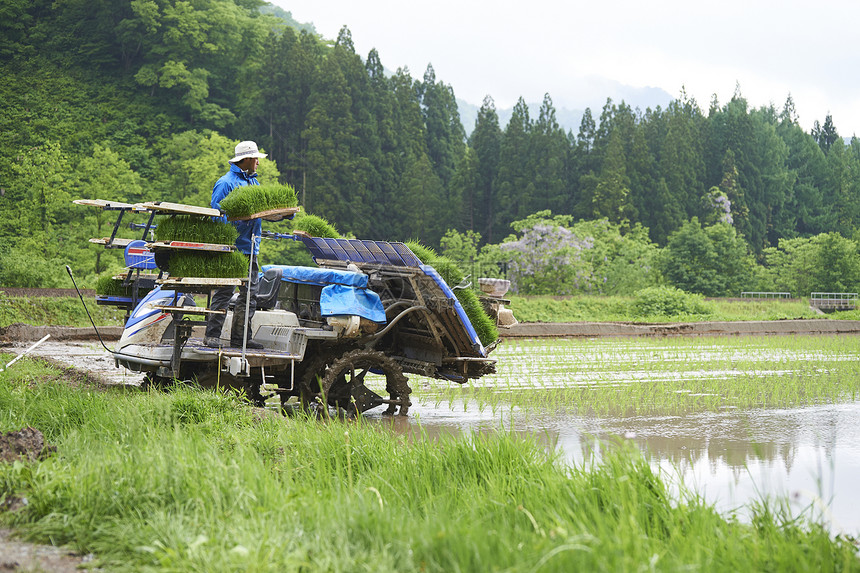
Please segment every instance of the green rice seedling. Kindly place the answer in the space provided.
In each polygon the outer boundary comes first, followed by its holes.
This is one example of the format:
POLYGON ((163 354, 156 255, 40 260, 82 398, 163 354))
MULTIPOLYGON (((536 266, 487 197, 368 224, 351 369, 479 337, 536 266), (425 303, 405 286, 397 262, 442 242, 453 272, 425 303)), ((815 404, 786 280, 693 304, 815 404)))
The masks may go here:
MULTIPOLYGON (((475 329, 477 335, 482 344, 487 345, 498 340, 499 334, 495 323, 487 314, 477 295, 472 289, 462 288, 454 291, 455 295, 460 302, 467 316, 475 329)), ((433 267, 449 285, 457 285, 465 279, 463 272, 453 261, 437 254, 431 249, 415 241, 405 243, 418 258, 423 263, 433 267)))
POLYGON ((249 261, 247 257, 238 251, 234 251, 226 253, 204 253, 176 251, 170 254, 169 265, 169 272, 172 277, 228 278, 243 278, 248 276, 249 261))
POLYGON ((303 418, 260 418, 228 396, 185 388, 169 393, 128 393, 69 387, 55 374, 27 364, 21 371, 0 373, 0 427, 5 431, 29 425, 41 430, 57 453, 38 463, 0 464, 0 496, 26 497, 28 504, 16 512, 0 512, 0 521, 33 541, 67 544, 80 553, 94 553, 99 567, 109 570, 290 571, 631 571, 641 569, 726 571, 731 570, 857 570, 860 565, 851 539, 832 536, 816 522, 795 518, 762 501, 750 525, 724 516, 683 487, 677 495, 639 453, 621 444, 605 444, 584 463, 568 468, 536 438, 504 430, 430 439, 422 434, 406 438, 360 420, 347 424, 303 418))
POLYGON ((180 215, 161 218, 155 231, 156 242, 168 242, 175 241, 233 245, 238 234, 233 225, 208 218, 180 215))
POLYGON ((281 184, 272 184, 268 184, 239 186, 232 191, 220 202, 222 210, 230 217, 238 218, 250 216, 254 214, 275 209, 295 207, 299 204, 295 192, 291 185, 281 184))
MULTIPOLYGON (((133 286, 133 282, 126 286, 123 285, 124 279, 116 278, 117 273, 108 273, 99 276, 96 282, 95 290, 98 295, 109 296, 132 296, 133 286)), ((150 289, 139 289, 138 292, 141 297, 145 295, 150 289)))
MULTIPOLYGON (((784 336, 780 337, 727 337, 608 340, 520 341, 497 348, 498 372, 475 383, 489 390, 480 396, 501 406, 514 405, 537 412, 567 411, 579 414, 618 417, 637 415, 672 415, 697 412, 770 407, 796 407, 852 401, 860 394, 860 354, 853 336, 784 336)), ((443 386, 436 391, 444 396, 459 395, 459 389, 448 390, 443 386)))
POLYGON ((325 219, 321 217, 303 212, 299 212, 290 223, 292 230, 296 230, 303 231, 314 237, 331 238, 340 238, 341 236, 335 227, 325 219))
POLYGON ((123 280, 114 278, 114 273, 104 274, 98 277, 95 288, 97 294, 107 296, 129 296, 131 293, 129 287, 122 286, 123 280))

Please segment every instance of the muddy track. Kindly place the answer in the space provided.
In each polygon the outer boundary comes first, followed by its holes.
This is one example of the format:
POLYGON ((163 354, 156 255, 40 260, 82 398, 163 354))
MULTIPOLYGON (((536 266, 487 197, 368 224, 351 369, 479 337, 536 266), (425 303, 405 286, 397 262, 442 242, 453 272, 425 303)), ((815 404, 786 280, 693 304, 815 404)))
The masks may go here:
MULTIPOLYGON (((674 336, 757 335, 826 334, 860 334, 860 320, 797 319, 792 320, 758 321, 724 321, 650 324, 615 322, 526 323, 520 323, 510 328, 500 328, 501 338, 590 337, 674 336)), ((54 341, 98 341, 96 331, 91 327, 35 326, 19 323, 0 328, 0 348, 30 341, 36 341, 49 334, 54 341)), ((105 343, 118 340, 122 332, 122 326, 104 326, 97 329, 105 343)))

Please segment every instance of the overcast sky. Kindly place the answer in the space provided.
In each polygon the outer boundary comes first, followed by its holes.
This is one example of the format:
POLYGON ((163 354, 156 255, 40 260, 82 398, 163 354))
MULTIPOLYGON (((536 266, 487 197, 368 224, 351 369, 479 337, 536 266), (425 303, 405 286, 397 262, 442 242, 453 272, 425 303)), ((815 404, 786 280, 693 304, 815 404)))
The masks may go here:
POLYGON ((752 107, 774 104, 780 111, 789 93, 793 96, 801 125, 807 130, 830 113, 841 136, 860 135, 860 50, 858 46, 860 0, 675 0, 509 1, 440 0, 420 2, 404 0, 270 0, 291 13, 297 21, 312 23, 323 37, 334 40, 343 25, 349 26, 357 52, 365 59, 371 48, 376 48, 386 69, 408 68, 414 77, 421 78, 429 62, 434 66, 437 80, 452 86, 457 97, 480 106, 485 95, 492 95, 498 109, 512 106, 521 95, 527 102, 540 102, 548 91, 556 108, 591 108, 596 117, 608 96, 618 93, 618 84, 635 88, 656 87, 677 98, 683 86, 706 113, 712 94, 716 94, 721 105, 730 100, 737 84, 752 107))

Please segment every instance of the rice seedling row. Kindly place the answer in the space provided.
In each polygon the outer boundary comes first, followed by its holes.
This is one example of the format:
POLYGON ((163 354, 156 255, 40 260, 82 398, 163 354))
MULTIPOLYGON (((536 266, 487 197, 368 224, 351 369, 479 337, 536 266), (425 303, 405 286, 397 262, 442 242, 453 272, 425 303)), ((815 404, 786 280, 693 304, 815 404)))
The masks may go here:
POLYGON ((722 338, 716 343, 712 339, 641 341, 529 341, 498 349, 498 374, 475 382, 466 389, 453 389, 429 382, 430 393, 452 394, 464 400, 474 400, 480 409, 491 402, 539 411, 543 409, 595 412, 602 415, 671 413, 720 410, 728 408, 788 407, 853 400, 860 394, 860 353, 853 338, 803 336, 767 338, 722 338))

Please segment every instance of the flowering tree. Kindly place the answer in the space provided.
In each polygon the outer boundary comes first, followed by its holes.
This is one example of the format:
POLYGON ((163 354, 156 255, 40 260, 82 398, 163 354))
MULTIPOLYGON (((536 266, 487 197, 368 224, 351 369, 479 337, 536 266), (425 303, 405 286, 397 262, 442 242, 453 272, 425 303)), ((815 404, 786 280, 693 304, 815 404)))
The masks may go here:
MULTIPOLYGON (((512 291, 522 294, 571 294, 583 290, 590 290, 593 279, 592 265, 582 255, 582 251, 593 248, 593 237, 578 237, 568 228, 551 219, 535 219, 527 225, 521 227, 521 237, 505 241, 498 247, 510 256, 509 273, 512 291)), ((550 211, 543 211, 529 217, 550 216, 550 211)))
POLYGON ((718 223, 726 223, 729 225, 733 225, 732 208, 731 202, 726 194, 717 187, 711 187, 711 189, 707 192, 703 198, 704 214, 702 223, 706 225, 712 225, 718 223))

